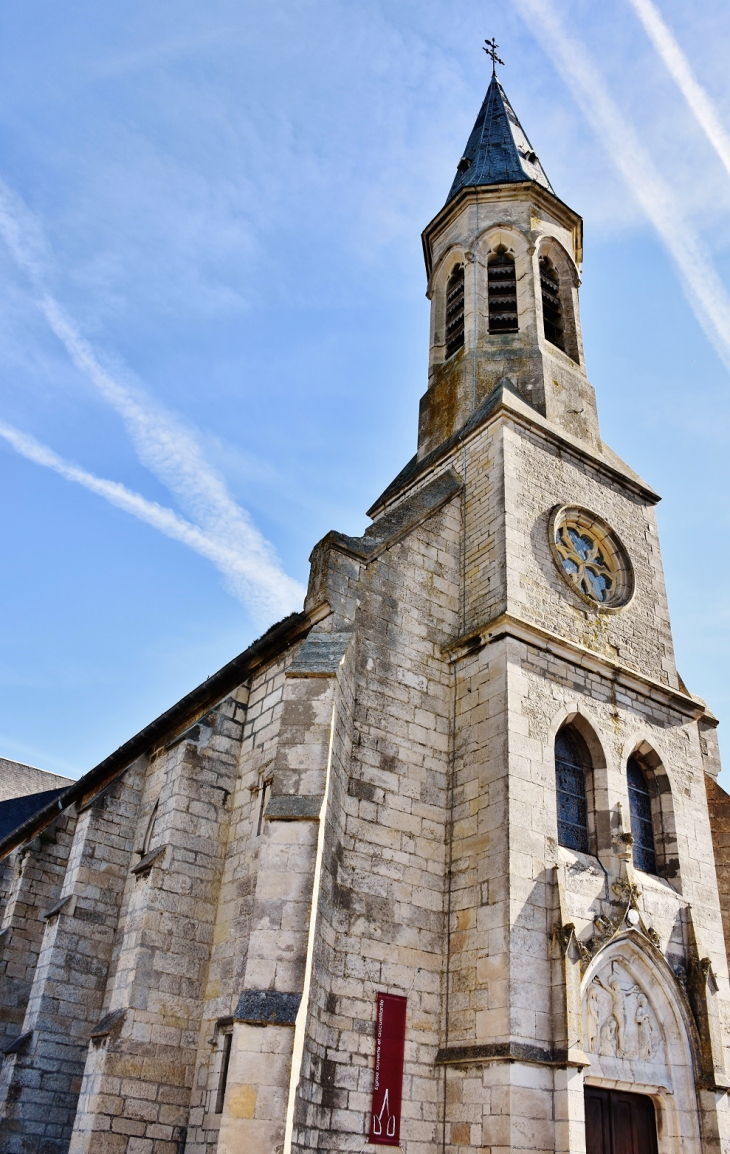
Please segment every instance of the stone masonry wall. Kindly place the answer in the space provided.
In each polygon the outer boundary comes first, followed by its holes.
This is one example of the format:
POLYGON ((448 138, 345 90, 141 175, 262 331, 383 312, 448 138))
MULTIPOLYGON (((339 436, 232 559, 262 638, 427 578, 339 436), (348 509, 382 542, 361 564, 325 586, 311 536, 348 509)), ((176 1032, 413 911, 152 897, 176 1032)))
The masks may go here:
POLYGON ((18 1132, 0 1139, 0 1147, 9 1154, 25 1152, 33 1134, 46 1154, 63 1154, 68 1149, 90 1034, 101 1013, 119 907, 131 850, 131 834, 138 804, 140 773, 137 765, 79 813, 59 899, 48 916, 22 1029, 32 1033, 32 1041, 16 1059, 9 1091, 14 1100, 13 1113, 18 1132))
POLYGON ((9 1036, 24 1037, 24 1043, 17 1051, 6 1055, 0 1073, 0 1149, 13 1150, 20 1141, 38 1141, 32 1135, 42 1135, 44 1124, 37 1118, 33 1121, 25 1117, 25 1104, 31 1092, 36 1094, 38 1105, 51 1105, 53 1098, 52 1090, 41 1091, 41 1071, 33 1068, 32 1052, 35 1036, 24 1031, 25 1018, 46 926, 44 915, 54 907, 61 893, 75 824, 75 816, 64 813, 15 856, 15 878, 5 910, 3 928, 8 931, 0 940, 3 1001, 7 1006, 2 1015, 7 1020, 9 1036))
POLYGON ((721 907, 726 954, 730 957, 730 795, 712 778, 705 774, 704 780, 707 796, 714 853, 714 862, 721 907))
POLYGON ((403 1124, 411 1154, 433 1151, 441 1123, 440 1092, 433 1064, 442 1029, 445 949, 445 865, 453 685, 443 646, 460 629, 461 503, 459 497, 363 570, 357 591, 359 605, 355 619, 358 640, 352 690, 353 727, 350 758, 335 764, 329 811, 313 981, 292 1150, 360 1150, 368 1122, 374 1047, 375 994, 379 989, 409 995, 403 1124))
POLYGON ((231 801, 231 817, 210 953, 210 960, 199 1033, 195 1076, 188 1130, 188 1154, 196 1154, 217 1149, 221 1118, 216 1109, 225 1035, 216 1028, 218 1020, 228 1020, 230 1030, 234 1011, 244 986, 250 939, 260 850, 267 832, 262 813, 269 798, 284 694, 285 670, 292 657, 290 653, 265 668, 251 680, 238 763, 236 784, 231 801))
POLYGON ((127 878, 114 964, 103 1008, 114 1017, 107 1031, 94 1038, 89 1049, 70 1151, 98 1153, 177 1154, 187 1125, 204 989, 207 980, 216 903, 229 817, 228 801, 233 791, 245 709, 245 694, 231 697, 203 718, 193 734, 151 757, 135 839, 139 851, 148 850, 127 878), (157 811, 152 832, 148 825, 156 802, 157 811))
POLYGON ((615 479, 564 452, 529 430, 511 424, 505 428, 505 482, 509 543, 507 559, 510 610, 538 625, 674 687, 678 686, 654 509, 615 479), (551 509, 558 504, 578 504, 604 517, 621 539, 631 559, 637 587, 632 601, 620 613, 600 614, 572 593, 556 568, 549 546, 547 524, 551 509))

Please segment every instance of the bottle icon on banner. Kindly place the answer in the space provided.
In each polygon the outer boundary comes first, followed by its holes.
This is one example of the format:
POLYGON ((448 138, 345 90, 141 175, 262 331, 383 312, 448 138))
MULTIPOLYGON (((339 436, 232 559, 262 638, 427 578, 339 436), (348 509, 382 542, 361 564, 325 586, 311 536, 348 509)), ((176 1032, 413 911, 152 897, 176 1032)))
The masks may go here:
POLYGON ((382 1105, 379 1115, 373 1114, 373 1125, 372 1129, 373 1135, 380 1136, 382 1135, 383 1114, 387 1111, 386 1120, 386 1137, 395 1137, 396 1116, 390 1112, 389 1101, 389 1092, 386 1088, 382 1105))

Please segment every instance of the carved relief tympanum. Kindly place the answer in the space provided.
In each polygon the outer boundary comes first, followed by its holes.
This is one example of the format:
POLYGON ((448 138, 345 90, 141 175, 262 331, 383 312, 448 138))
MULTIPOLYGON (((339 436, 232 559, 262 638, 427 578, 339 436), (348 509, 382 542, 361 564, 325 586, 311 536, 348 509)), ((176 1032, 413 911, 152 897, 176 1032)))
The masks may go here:
POLYGON ((633 979, 622 965, 615 960, 608 967, 594 975, 586 991, 584 1001, 584 1024, 586 1053, 599 1057, 627 1059, 631 1061, 654 1062, 663 1059, 661 1030, 647 993, 633 979))

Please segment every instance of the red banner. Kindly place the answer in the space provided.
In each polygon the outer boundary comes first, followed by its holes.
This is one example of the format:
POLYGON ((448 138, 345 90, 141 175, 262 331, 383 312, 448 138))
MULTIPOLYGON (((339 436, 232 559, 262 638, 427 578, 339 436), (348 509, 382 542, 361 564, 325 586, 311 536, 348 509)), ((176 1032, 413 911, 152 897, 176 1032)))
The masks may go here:
POLYGON ((401 1112, 407 997, 378 992, 377 998, 375 1064, 372 1108, 369 1135, 369 1144, 400 1146, 400 1116, 401 1112))

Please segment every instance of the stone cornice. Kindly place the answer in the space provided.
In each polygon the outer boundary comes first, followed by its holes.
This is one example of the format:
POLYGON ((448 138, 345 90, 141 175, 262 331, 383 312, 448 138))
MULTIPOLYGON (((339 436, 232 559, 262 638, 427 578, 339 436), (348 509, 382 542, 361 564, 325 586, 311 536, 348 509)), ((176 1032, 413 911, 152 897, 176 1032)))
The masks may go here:
POLYGON ((493 1043, 445 1046, 438 1049, 435 1061, 436 1065, 481 1065, 494 1062, 515 1062, 535 1065, 565 1068, 571 1067, 580 1068, 590 1065, 590 1061, 581 1049, 573 1048, 567 1050, 541 1047, 537 1045, 514 1041, 493 1043))
POLYGON ((704 718, 713 722, 717 721, 702 701, 575 642, 568 640, 516 615, 505 612, 463 635, 445 647, 443 651, 448 660, 454 662, 506 637, 511 637, 595 673, 625 688, 673 709, 693 720, 704 718))
POLYGON ((575 263, 581 265, 583 257, 583 220, 578 214, 553 193, 534 181, 526 180, 524 182, 465 187, 450 201, 445 205, 426 227, 421 235, 427 274, 431 275, 433 240, 462 209, 468 203, 484 204, 506 200, 519 201, 532 201, 544 208, 572 233, 575 263))
POLYGON ((524 401, 512 386, 501 382, 455 434, 419 461, 415 456, 368 510, 368 515, 374 518, 380 516, 394 506, 431 471, 443 465, 447 459, 471 441, 484 427, 507 415, 514 424, 534 433, 581 461, 588 464, 603 476, 629 490, 651 505, 657 504, 661 497, 617 456, 607 449, 602 452, 579 440, 566 431, 559 429, 524 401))
POLYGON ((656 504, 661 500, 660 496, 635 473, 616 455, 609 450, 611 459, 565 431, 559 429, 531 407, 519 397, 513 396, 503 402, 503 408, 510 410, 510 414, 515 423, 527 429, 543 436, 544 440, 557 444, 604 475, 618 482, 652 505, 656 504))

